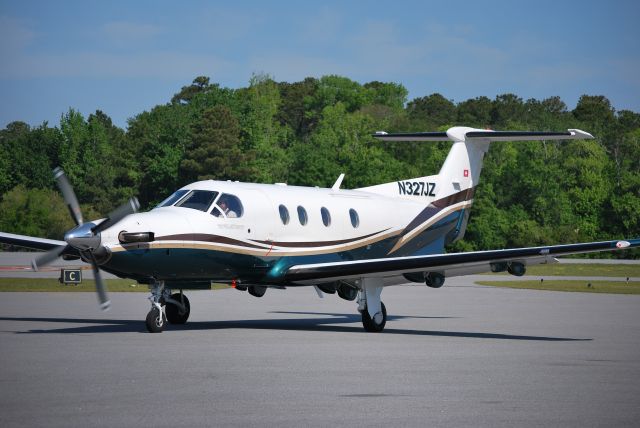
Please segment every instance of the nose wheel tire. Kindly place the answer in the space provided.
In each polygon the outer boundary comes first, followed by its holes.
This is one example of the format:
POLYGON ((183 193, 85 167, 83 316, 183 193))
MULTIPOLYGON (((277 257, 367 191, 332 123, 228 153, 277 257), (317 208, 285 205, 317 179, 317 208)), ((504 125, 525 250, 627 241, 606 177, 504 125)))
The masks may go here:
POLYGON ((163 314, 156 308, 152 308, 150 312, 146 315, 146 324, 147 330, 151 333, 161 333, 164 328, 165 322, 163 314))
POLYGON ((175 293, 171 295, 171 299, 183 303, 185 307, 184 312, 176 305, 168 301, 166 302, 165 311, 166 317, 169 323, 174 324, 185 324, 189 317, 190 313, 190 304, 188 298, 183 294, 179 293, 175 293))
POLYGON ((373 318, 369 315, 367 308, 361 312, 362 322, 364 327, 367 332, 382 332, 385 326, 387 318, 387 314, 386 309, 384 303, 381 302, 381 313, 376 314, 373 318))

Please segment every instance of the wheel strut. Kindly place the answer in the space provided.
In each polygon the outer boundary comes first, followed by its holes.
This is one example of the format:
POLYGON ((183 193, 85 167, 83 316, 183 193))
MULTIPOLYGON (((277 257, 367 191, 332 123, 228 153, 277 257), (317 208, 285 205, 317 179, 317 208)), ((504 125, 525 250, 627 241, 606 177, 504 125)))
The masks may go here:
POLYGON ((361 313, 363 326, 367 332, 382 332, 385 326, 387 318, 386 308, 380 299, 381 292, 383 287, 383 283, 381 278, 361 278, 361 290, 358 299, 358 311, 361 313))
POLYGON ((163 330, 166 323, 166 316, 164 307, 165 299, 165 294, 168 290, 169 294, 171 290, 165 289, 164 281, 156 281, 149 285, 151 293, 149 299, 151 303, 151 309, 145 319, 147 330, 152 333, 161 333, 163 330))

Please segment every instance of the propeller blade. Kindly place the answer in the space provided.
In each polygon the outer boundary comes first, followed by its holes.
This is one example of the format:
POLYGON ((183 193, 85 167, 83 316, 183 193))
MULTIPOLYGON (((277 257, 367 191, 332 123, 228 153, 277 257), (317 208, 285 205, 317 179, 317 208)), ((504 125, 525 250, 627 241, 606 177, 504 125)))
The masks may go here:
POLYGON ((90 258, 93 271, 94 278, 96 286, 96 290, 101 310, 106 311, 110 309, 111 303, 108 297, 106 287, 103 280, 96 260, 94 255, 92 251, 88 252, 90 258))
POLYGON ((37 271, 39 266, 44 266, 51 263, 58 258, 67 250, 71 250, 73 248, 68 245, 62 245, 52 249, 40 255, 32 260, 31 264, 34 271, 37 271))
POLYGON ((83 224, 83 218, 77 198, 73 189, 61 167, 58 167, 53 170, 54 177, 66 203, 73 219, 77 225, 83 224))
POLYGON ((114 210, 109 214, 107 219, 93 228, 93 232, 96 234, 112 226, 117 223, 125 217, 130 214, 137 212, 140 207, 138 200, 134 197, 132 197, 124 204, 114 210))

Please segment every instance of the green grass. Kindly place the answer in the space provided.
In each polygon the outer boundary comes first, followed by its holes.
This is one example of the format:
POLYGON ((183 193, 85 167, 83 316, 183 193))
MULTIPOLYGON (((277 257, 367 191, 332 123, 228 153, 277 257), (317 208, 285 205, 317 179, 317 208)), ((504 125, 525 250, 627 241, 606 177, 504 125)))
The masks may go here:
MULTIPOLYGON (((95 282, 92 280, 84 280, 80 285, 68 285, 60 284, 57 279, 21 278, 0 278, 0 292, 95 292, 95 282)), ((112 292, 149 292, 148 286, 144 284, 137 284, 134 280, 113 279, 105 280, 107 289, 112 292)), ((220 284, 214 284, 211 289, 217 289, 228 288, 228 286, 220 284)))
POLYGON ((620 294, 640 294, 640 282, 636 281, 627 282, 623 281, 592 281, 586 280, 552 280, 554 281, 545 280, 544 282, 523 280, 519 281, 478 281, 477 284, 486 286, 541 290, 552 291, 578 292, 597 293, 620 294), (588 284, 591 284, 590 288, 588 284))
MULTIPOLYGON (((640 277, 640 264, 623 265, 621 264, 616 265, 598 264, 548 264, 528 266, 525 275, 544 276, 597 276, 620 277, 640 277)), ((508 273, 503 274, 508 275, 508 273)))

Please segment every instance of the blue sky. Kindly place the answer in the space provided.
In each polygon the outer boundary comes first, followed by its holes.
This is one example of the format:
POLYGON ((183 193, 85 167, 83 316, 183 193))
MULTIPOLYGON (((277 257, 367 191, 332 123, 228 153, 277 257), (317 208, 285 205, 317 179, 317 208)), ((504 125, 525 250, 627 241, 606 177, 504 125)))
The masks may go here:
POLYGON ((640 2, 634 1, 414 1, 227 1, 0 1, 0 128, 17 119, 36 126, 45 121, 57 126, 61 114, 72 107, 87 115, 101 108, 118 126, 125 127, 127 119, 166 101, 200 74, 221 85, 234 88, 246 86, 253 73, 266 73, 279 81, 298 81, 305 77, 338 74, 363 83, 375 80, 402 83, 409 91, 409 99, 437 92, 456 102, 483 95, 491 98, 510 91, 525 99, 559 95, 572 109, 582 94, 608 96, 616 110, 640 110, 640 2))

